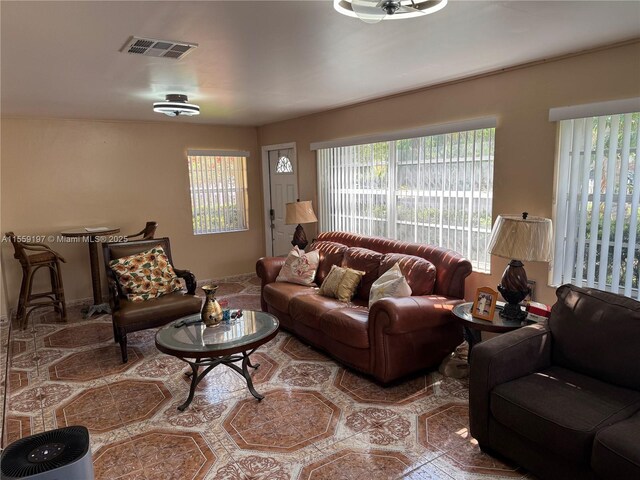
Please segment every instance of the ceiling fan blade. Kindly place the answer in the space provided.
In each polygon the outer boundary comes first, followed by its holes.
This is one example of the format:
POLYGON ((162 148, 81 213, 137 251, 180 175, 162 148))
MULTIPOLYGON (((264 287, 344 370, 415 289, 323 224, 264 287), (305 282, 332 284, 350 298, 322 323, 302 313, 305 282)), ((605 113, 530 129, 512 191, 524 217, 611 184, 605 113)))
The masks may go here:
POLYGON ((425 12, 419 9, 407 6, 402 5, 397 9, 395 13, 415 13, 426 14, 425 12))
MULTIPOLYGON (((378 0, 352 0, 351 5, 354 12, 359 19, 366 23, 377 23, 384 19, 386 12, 380 7, 378 7, 378 0)), ((379 3, 384 3, 384 0, 383 1, 379 3)))

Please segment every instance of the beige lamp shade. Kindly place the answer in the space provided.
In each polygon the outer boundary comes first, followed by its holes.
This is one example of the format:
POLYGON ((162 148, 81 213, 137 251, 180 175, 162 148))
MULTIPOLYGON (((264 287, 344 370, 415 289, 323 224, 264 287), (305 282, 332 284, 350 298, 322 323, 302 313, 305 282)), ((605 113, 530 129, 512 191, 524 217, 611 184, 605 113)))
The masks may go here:
POLYGON ((544 261, 548 262, 552 260, 552 221, 546 218, 521 215, 499 215, 494 224, 489 242, 488 253, 505 258, 523 261, 544 261))
POLYGON ((299 202, 287 203, 286 206, 286 211, 285 224, 289 225, 298 224, 314 223, 318 221, 313 209, 311 201, 297 201, 299 202))

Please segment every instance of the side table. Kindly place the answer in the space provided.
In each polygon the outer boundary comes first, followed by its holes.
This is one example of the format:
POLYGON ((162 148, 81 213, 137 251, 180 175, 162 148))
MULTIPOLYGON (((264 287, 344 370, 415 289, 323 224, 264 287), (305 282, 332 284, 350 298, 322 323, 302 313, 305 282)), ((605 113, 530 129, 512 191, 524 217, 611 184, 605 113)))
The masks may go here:
POLYGON ((481 332, 503 333, 517 329, 527 324, 526 322, 518 322, 508 321, 502 318, 499 314, 504 305, 504 302, 498 302, 493 317, 493 321, 488 321, 473 317, 471 313, 473 302, 465 302, 455 306, 452 311, 452 318, 460 324, 461 324, 464 330, 464 337, 469 346, 468 355, 468 361, 471 362, 472 349, 475 344, 481 341, 481 332))
POLYGON ((73 229, 61 232, 62 236, 70 238, 80 238, 81 240, 88 239, 93 295, 94 303, 84 312, 84 318, 88 318, 95 313, 110 313, 109 303, 103 302, 100 275, 98 247, 98 237, 120 233, 120 228, 105 227, 99 231, 88 231, 84 228, 73 229))

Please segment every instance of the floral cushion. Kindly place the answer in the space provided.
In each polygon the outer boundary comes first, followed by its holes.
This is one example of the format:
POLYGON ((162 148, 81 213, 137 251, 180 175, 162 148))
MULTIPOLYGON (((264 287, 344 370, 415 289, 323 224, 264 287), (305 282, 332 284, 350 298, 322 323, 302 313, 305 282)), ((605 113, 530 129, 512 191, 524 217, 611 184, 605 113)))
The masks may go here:
POLYGON ((314 281, 319 262, 319 255, 318 251, 313 251, 305 253, 295 246, 288 255, 286 260, 277 277, 275 282, 286 282, 309 286, 315 286, 314 281))
POLYGON ((142 301, 158 297, 183 288, 172 267, 166 254, 161 246, 158 245, 152 249, 133 255, 112 260, 109 265, 117 277, 122 291, 127 297, 129 301, 142 301))
POLYGON ((383 298, 392 297, 407 297, 412 295, 412 290, 401 271, 400 264, 397 263, 383 274, 372 284, 369 300, 369 309, 377 301, 383 298))
POLYGON ((333 265, 329 273, 322 283, 319 293, 324 296, 335 298, 342 302, 349 302, 354 295, 358 287, 365 272, 360 271, 349 268, 338 267, 337 265, 333 265))

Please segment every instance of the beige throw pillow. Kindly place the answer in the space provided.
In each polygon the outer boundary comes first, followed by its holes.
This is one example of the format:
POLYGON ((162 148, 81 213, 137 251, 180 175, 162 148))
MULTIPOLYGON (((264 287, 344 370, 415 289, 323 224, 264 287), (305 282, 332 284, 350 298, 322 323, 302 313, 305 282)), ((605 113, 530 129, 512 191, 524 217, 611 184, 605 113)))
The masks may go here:
POLYGON ((372 285, 369 300, 369 309, 377 301, 383 298, 392 297, 407 297, 412 295, 412 291, 401 271, 399 263, 397 263, 377 279, 372 285))
POLYGON ((313 251, 305 253, 295 246, 288 255, 286 260, 277 277, 275 282, 286 282, 309 286, 315 286, 314 281, 319 262, 319 251, 313 251))
POLYGON ((349 302, 353 296, 365 272, 363 272, 348 268, 344 268, 333 265, 329 273, 323 282, 320 289, 320 294, 328 297, 335 298, 343 302, 349 302))

